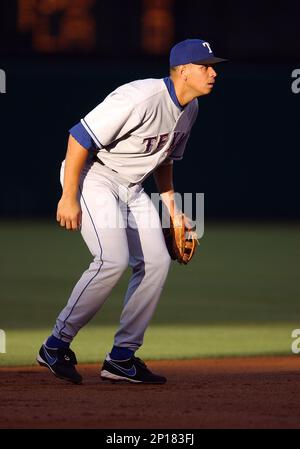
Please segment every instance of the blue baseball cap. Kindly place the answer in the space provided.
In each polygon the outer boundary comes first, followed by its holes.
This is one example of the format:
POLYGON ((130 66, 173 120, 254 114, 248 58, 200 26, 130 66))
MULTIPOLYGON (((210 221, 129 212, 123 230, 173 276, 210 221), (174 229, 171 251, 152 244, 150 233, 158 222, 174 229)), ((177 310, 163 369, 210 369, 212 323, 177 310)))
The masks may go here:
POLYGON ((219 58, 214 56, 211 46, 207 41, 199 39, 187 39, 180 42, 173 46, 170 52, 170 66, 173 67, 190 63, 197 64, 215 64, 220 62, 227 61, 227 59, 219 58))

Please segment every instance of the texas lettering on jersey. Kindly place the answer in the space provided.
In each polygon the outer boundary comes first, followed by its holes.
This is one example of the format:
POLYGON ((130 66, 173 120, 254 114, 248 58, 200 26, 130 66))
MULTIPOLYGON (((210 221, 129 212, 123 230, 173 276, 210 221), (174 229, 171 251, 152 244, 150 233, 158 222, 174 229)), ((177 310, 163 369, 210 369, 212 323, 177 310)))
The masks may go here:
MULTIPOLYGON (((148 137, 150 138, 145 138, 142 142, 146 144, 145 147, 145 152, 154 152, 154 150, 157 152, 161 150, 168 140, 169 138, 169 133, 165 133, 158 136, 148 137), (155 147, 156 144, 156 149, 155 147)), ((185 133, 179 131, 175 131, 174 134, 173 139, 170 144, 168 151, 168 155, 170 155, 176 147, 183 140, 186 135, 185 133)))

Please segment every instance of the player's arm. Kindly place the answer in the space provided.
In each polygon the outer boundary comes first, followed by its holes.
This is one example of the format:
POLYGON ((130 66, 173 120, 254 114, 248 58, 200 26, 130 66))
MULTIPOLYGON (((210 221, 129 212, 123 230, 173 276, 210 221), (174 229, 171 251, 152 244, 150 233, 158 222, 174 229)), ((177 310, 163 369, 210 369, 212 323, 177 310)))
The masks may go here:
MULTIPOLYGON (((167 209, 171 218, 173 218, 177 214, 181 212, 176 205, 174 194, 173 177, 173 164, 170 160, 169 163, 163 163, 157 168, 153 174, 159 192, 161 196, 161 198, 167 209)), ((191 219, 183 214, 183 218, 187 229, 192 229, 193 225, 191 219)))
POLYGON ((81 223, 81 208, 77 196, 81 171, 88 157, 89 151, 85 148, 70 134, 69 139, 65 162, 65 166, 62 196, 58 204, 57 213, 57 220, 63 228, 64 227, 70 230, 77 230, 81 223))
POLYGON ((164 163, 157 167, 153 174, 156 184, 158 190, 161 196, 161 198, 167 209, 172 218, 176 212, 176 205, 174 199, 173 173, 173 164, 171 160, 169 163, 164 163))

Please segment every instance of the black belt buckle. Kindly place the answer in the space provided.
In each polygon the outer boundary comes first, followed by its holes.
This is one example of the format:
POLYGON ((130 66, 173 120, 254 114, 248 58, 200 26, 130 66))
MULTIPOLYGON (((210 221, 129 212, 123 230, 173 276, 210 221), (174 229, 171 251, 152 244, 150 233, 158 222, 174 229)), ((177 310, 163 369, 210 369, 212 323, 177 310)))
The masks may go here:
POLYGON ((111 170, 112 171, 116 173, 118 173, 117 171, 106 166, 103 161, 101 160, 96 156, 94 156, 93 160, 96 162, 100 163, 102 166, 105 166, 111 170))
POLYGON ((93 159, 94 162, 97 162, 101 164, 102 165, 106 165, 96 156, 94 156, 93 159))

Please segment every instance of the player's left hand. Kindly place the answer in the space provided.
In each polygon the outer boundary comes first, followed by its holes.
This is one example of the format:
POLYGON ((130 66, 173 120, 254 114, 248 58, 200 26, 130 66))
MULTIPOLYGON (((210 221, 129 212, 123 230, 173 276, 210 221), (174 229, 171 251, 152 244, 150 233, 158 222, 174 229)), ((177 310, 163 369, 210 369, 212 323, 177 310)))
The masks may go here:
POLYGON ((177 260, 181 264, 185 265, 190 262, 196 251, 196 249, 199 243, 197 235, 195 231, 195 226, 193 225, 191 220, 182 213, 177 213, 172 217, 171 222, 170 228, 163 229, 166 245, 170 255, 173 260, 177 260))
POLYGON ((191 219, 187 216, 184 214, 183 213, 183 217, 182 217, 184 221, 185 228, 187 231, 191 231, 195 230, 195 225, 192 220, 193 219, 191 219))

